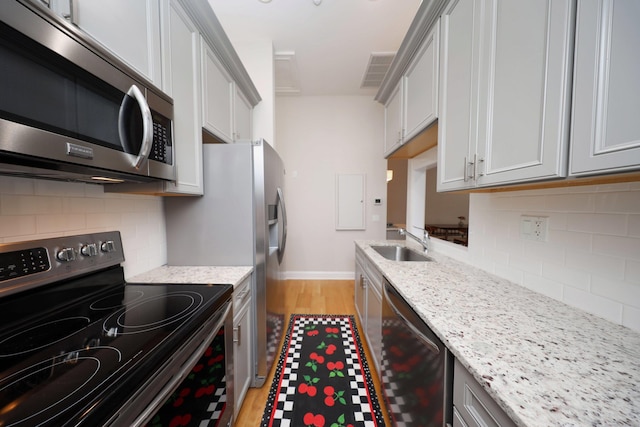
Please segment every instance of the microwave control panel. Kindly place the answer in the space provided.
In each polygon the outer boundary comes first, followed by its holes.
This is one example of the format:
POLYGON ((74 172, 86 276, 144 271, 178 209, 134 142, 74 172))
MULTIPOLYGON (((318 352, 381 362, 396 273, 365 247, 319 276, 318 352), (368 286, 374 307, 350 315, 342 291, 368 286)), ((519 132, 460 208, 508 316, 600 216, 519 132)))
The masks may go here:
POLYGON ((153 141, 151 151, 149 155, 149 159, 161 162, 167 164, 173 164, 172 139, 172 125, 171 120, 155 112, 152 112, 153 122, 153 141))

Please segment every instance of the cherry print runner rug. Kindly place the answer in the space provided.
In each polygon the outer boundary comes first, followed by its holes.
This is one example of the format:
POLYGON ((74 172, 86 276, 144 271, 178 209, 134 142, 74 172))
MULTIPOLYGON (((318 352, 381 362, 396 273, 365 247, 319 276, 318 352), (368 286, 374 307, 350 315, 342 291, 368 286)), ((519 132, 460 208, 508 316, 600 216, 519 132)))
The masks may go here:
POLYGON ((292 314, 260 427, 380 427, 385 426, 354 318, 347 315, 311 315, 292 314))

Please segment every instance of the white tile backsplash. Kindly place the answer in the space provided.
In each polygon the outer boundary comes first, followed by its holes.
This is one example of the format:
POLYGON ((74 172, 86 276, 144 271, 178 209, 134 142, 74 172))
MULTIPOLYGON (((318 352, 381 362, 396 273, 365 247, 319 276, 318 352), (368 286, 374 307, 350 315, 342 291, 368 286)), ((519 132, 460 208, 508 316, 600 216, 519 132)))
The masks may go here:
POLYGON ((0 176, 0 242, 11 242, 87 233, 118 230, 122 236, 126 262, 123 264, 127 278, 166 264, 166 243, 165 222, 162 197, 151 196, 105 193, 102 186, 98 185, 17 178, 0 176))
POLYGON ((470 230, 469 263, 521 285, 612 321, 640 331, 640 183, 621 183, 614 184, 506 192, 471 194, 470 209, 470 230), (548 242, 524 241, 519 235, 521 215, 536 215, 549 217, 548 242))

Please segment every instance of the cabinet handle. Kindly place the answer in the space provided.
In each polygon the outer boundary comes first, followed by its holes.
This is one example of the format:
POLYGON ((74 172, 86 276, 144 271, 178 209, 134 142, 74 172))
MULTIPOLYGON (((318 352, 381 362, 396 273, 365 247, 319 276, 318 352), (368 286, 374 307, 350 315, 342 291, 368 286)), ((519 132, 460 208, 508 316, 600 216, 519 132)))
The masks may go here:
POLYGON ((241 325, 237 325, 239 326, 233 328, 233 342, 236 343, 240 343, 241 341, 241 325))
POLYGON ((71 23, 75 25, 76 25, 75 20, 76 13, 75 9, 76 5, 73 0, 69 0, 69 13, 67 14, 63 14, 63 17, 71 23))
POLYGON ((468 166, 469 164, 467 160, 467 158, 465 155, 464 160, 463 177, 464 182, 468 182, 469 178, 467 171, 468 171, 468 166))
POLYGON ((477 154, 474 154, 474 160, 472 164, 473 166, 473 171, 472 178, 474 181, 477 180, 477 174, 476 176, 477 170, 477 154))
MULTIPOLYGON (((475 180, 479 179, 477 178, 485 175, 483 172, 480 172, 479 164, 475 165, 477 166, 474 166, 474 170, 475 180), (477 175, 475 175, 475 173, 477 170, 477 175)), ((484 162, 484 158, 478 158, 476 163, 483 163, 484 162)))

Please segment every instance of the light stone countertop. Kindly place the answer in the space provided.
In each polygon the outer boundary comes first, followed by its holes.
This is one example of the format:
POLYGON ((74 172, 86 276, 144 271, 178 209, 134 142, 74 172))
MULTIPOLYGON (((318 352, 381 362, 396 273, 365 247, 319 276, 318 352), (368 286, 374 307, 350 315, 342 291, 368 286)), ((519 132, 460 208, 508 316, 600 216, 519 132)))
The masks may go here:
POLYGON ((402 295, 513 421, 520 426, 640 426, 640 333, 597 317, 468 265, 436 253, 429 253, 435 262, 398 262, 387 260, 372 249, 371 245, 405 245, 405 241, 356 241, 356 245, 402 295))
POLYGON ((128 283, 166 283, 189 284, 231 284, 235 287, 244 281, 253 271, 253 267, 248 266, 162 266, 150 271, 127 279, 128 283))

